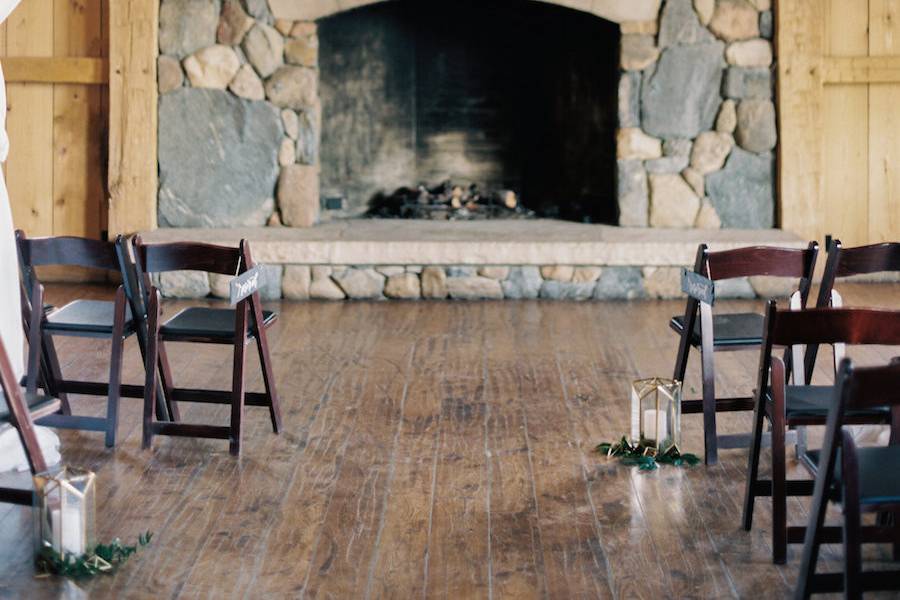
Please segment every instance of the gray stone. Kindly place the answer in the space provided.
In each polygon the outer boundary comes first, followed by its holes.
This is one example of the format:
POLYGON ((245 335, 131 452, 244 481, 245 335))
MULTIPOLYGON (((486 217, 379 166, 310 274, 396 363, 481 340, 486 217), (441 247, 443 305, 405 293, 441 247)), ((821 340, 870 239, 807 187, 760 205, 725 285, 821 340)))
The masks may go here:
POLYGON ((370 268, 350 268, 340 273, 332 274, 332 277, 350 299, 378 299, 383 297, 383 292, 386 278, 381 274, 370 268))
POLYGON ((730 41, 753 38, 759 36, 758 15, 756 8, 745 0, 717 0, 715 11, 709 25, 710 30, 723 40, 730 41))
POLYGON ((663 140, 663 156, 691 156, 692 141, 690 139, 676 138, 663 140))
POLYGON ((260 298, 264 300, 279 300, 282 296, 282 278, 284 270, 283 265, 272 265, 266 264, 261 266, 262 273, 261 282, 259 289, 260 298))
POLYGON ((727 98, 748 99, 770 99, 773 94, 772 78, 770 68, 753 68, 731 67, 726 72, 723 87, 723 93, 727 98))
POLYGON ((159 32, 158 37, 160 53, 176 55, 181 58, 205 47, 213 45, 216 41, 216 31, 219 19, 220 7, 218 0, 163 0, 159 10, 159 32))
POLYGON ((641 76, 639 72, 634 71, 623 73, 620 78, 618 92, 618 119, 620 128, 635 128, 640 126, 640 86, 641 76))
POLYGON ((269 9, 268 0, 241 0, 244 7, 249 14, 256 19, 264 22, 271 25, 274 21, 274 18, 269 9))
POLYGON ((447 297, 448 293, 446 282, 447 278, 445 268, 430 266, 424 268, 421 275, 421 286, 423 298, 442 299, 447 297))
POLYGON ((463 265, 459 266, 453 266, 447 267, 446 271, 447 277, 468 277, 477 275, 477 268, 473 266, 466 266, 463 265))
POLYGON ((260 226, 265 224, 274 207, 271 199, 278 174, 277 153, 282 134, 279 112, 267 103, 241 100, 224 91, 216 90, 182 88, 161 97, 159 111, 159 225, 173 227, 217 227, 260 226))
POLYGON ((273 74, 283 63, 283 39, 280 33, 272 27, 258 22, 245 36, 241 46, 248 59, 261 77, 266 78, 273 74))
POLYGON ((162 55, 158 59, 158 90, 161 95, 183 86, 184 74, 180 62, 173 57, 162 55))
POLYGON ((501 282, 503 293, 506 298, 513 299, 533 299, 538 297, 543 281, 538 267, 534 266, 517 266, 511 268, 507 279, 501 282))
POLYGON ((317 110, 313 109, 301 111, 298 115, 298 126, 296 140, 296 161, 301 164, 312 165, 316 164, 318 160, 319 144, 319 122, 317 110))
POLYGON ((558 300, 585 300, 589 299, 593 296, 596 283, 592 282, 574 282, 544 281, 540 290, 540 298, 558 300))
POLYGON ((256 22, 246 13, 237 0, 224 0, 222 4, 222 8, 217 31, 217 41, 221 44, 230 45, 234 46, 240 44, 246 34, 256 22))
POLYGON ((752 299, 757 296, 747 277, 730 279, 719 280, 715 282, 715 290, 716 298, 731 299, 752 299))
POLYGON ((282 291, 285 298, 291 300, 307 300, 310 296, 311 272, 309 265, 286 265, 282 279, 282 291))
POLYGON ((621 299, 632 300, 646 297, 641 271, 639 267, 604 267, 594 289, 593 298, 599 300, 617 300, 621 299))
POLYGON ((171 271, 159 273, 159 288, 163 296, 177 298, 202 298, 208 296, 211 290, 208 274, 201 271, 171 271))
POLYGON ((669 156, 645 161, 644 166, 647 172, 651 174, 666 173, 679 173, 688 166, 690 160, 688 155, 680 156, 669 156))
POLYGON ((316 70, 305 67, 293 66, 285 66, 280 68, 266 81, 265 88, 268 99, 279 107, 300 110, 314 107, 317 102, 317 95, 318 75, 316 70))
POLYGON ((775 147, 777 140, 776 120, 774 104, 768 100, 744 100, 737 105, 737 125, 735 133, 735 141, 746 150, 757 153, 767 152, 775 147))
POLYGON ((651 201, 649 222, 652 227, 671 228, 688 228, 693 227, 697 213, 700 207, 700 201, 693 189, 679 174, 654 174, 649 176, 651 201))
POLYGON ((405 273, 395 274, 388 277, 385 286, 384 292, 387 297, 401 299, 417 299, 421 297, 421 287, 419 278, 415 273, 405 273))
POLYGON ((706 192, 721 220, 722 226, 728 228, 772 228, 774 220, 774 160, 771 154, 756 155, 735 147, 732 151, 723 169, 706 177, 706 192))
POLYGON ((771 10, 768 10, 760 13, 759 24, 760 37, 771 40, 773 37, 774 30, 773 19, 773 14, 771 10))
POLYGON ((448 277, 446 280, 447 289, 451 298, 463 300, 488 299, 503 299, 503 293, 501 284, 498 280, 477 276, 467 276, 463 277, 448 277))
POLYGON ((251 100, 265 100, 265 94, 262 82, 252 67, 248 64, 243 64, 229 84, 229 90, 237 96, 251 100))
POLYGON ((320 205, 319 198, 319 174, 318 167, 298 164, 291 164, 283 167, 278 181, 277 194, 279 208, 284 224, 293 227, 310 227, 318 221, 320 205))
POLYGON ((617 196, 619 211, 619 226, 646 227, 648 222, 649 197, 648 192, 647 175, 640 160, 617 160, 617 196))
POLYGON ((724 64, 723 56, 724 46, 721 42, 688 46, 673 46, 664 50, 655 68, 645 72, 641 87, 641 125, 646 132, 657 137, 668 138, 693 138, 701 131, 711 129, 721 100, 719 95, 724 64))
POLYGON ((294 140, 297 139, 299 131, 299 121, 297 113, 289 109, 283 109, 281 114, 284 130, 287 136, 294 140))
POLYGON ((550 280, 564 282, 570 282, 574 276, 575 268, 571 265, 545 265, 540 267, 541 276, 546 280, 550 280))
POLYGON ((699 18, 692 5, 692 0, 667 0, 661 12, 658 39, 658 44, 661 49, 677 44, 694 44, 711 42, 715 40, 712 34, 700 23, 699 18))
POLYGON ((241 67, 239 58, 230 46, 216 44, 202 49, 183 60, 183 66, 192 87, 199 88, 225 89, 236 75, 241 67))
POLYGON ((650 35, 627 35, 622 35, 620 45, 620 65, 623 71, 640 71, 652 65, 659 57, 659 48, 656 47, 654 36, 650 35))
POLYGON ((505 266, 494 266, 487 265, 478 268, 477 273, 481 276, 499 280, 503 280, 507 278, 509 274, 509 267, 505 266))

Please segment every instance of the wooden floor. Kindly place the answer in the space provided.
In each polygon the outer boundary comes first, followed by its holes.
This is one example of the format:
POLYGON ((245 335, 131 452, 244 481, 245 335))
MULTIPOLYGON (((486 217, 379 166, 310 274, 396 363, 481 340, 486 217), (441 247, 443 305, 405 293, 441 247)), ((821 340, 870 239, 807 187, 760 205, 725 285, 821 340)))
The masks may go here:
MULTIPOLYGON (((791 548, 788 566, 770 564, 770 506, 760 499, 754 532, 744 533, 739 525, 747 451, 726 450, 718 466, 639 473, 595 454, 593 446, 629 431, 629 382, 638 377, 670 375, 677 341, 665 323, 684 307, 682 302, 585 303, 509 302, 284 303, 271 340, 284 413, 285 433, 272 435, 266 409, 248 408, 243 457, 229 457, 226 442, 156 437, 152 451, 140 451, 139 401, 123 399, 118 449, 106 450, 101 434, 61 431, 63 459, 95 470, 99 478, 98 516, 100 538, 134 540, 141 531, 154 531, 153 542, 115 575, 81 583, 33 576, 29 509, 0 507, 0 597, 226 598, 361 597, 528 598, 666 598, 789 597, 795 578, 800 548, 791 548)), ((183 385, 224 385, 231 379, 228 349, 186 345, 170 349, 176 381, 183 385)), ((99 378, 105 375, 107 346, 98 341, 65 339, 60 343, 64 372, 99 378)), ((757 355, 730 353, 719 360, 718 388, 725 394, 751 388, 757 355)), ((900 286, 890 285, 843 287, 848 303, 898 306, 900 286)), ((50 299, 57 304, 76 296, 103 297, 107 289, 68 286, 50 288, 50 299)), ((188 420, 227 422, 227 407, 192 406, 181 410, 188 420)), ((687 416, 684 423, 685 450, 701 453, 700 416, 687 416)), ((126 348, 126 381, 140 383, 143 375, 134 341, 126 348)), ((749 430, 749 414, 720 416, 725 433, 749 430)), ((852 353, 868 364, 891 357, 890 348, 870 348, 852 353)), ((75 410, 98 415, 103 400, 75 398, 75 410)), ((788 516, 798 524, 806 519, 806 502, 791 501, 788 516)), ((699 381, 695 356, 685 391, 696 395, 699 381)), ((754 303, 721 302, 723 311, 754 303)), ((831 565, 841 554, 836 547, 825 554, 831 565)), ((250 387, 262 385, 254 372, 250 387)))

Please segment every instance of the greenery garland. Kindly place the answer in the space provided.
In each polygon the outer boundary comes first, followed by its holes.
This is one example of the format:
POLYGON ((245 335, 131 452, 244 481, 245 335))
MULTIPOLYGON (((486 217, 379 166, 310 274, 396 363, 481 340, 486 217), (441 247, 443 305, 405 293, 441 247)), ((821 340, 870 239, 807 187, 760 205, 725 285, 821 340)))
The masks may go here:
POLYGON ((670 464, 676 466, 693 466, 699 463, 700 459, 696 455, 689 453, 682 454, 675 445, 671 446, 667 451, 660 453, 642 438, 636 445, 631 443, 623 435, 618 443, 602 443, 597 445, 595 450, 610 457, 618 457, 623 465, 636 466, 643 471, 651 471, 657 469, 659 464, 670 464))
POLYGON ((36 559, 36 566, 41 573, 48 575, 57 575, 77 579, 89 578, 101 573, 112 573, 141 548, 147 546, 150 542, 153 534, 149 531, 139 536, 137 545, 125 546, 118 537, 108 544, 97 544, 93 551, 79 556, 67 552, 60 553, 49 547, 44 547, 36 559))

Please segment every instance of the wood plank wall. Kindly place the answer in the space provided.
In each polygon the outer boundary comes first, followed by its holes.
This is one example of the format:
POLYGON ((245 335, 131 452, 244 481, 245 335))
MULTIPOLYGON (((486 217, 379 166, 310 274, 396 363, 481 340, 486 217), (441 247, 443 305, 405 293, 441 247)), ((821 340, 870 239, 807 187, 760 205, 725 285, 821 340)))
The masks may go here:
POLYGON ((776 4, 778 62, 780 146, 779 151, 780 214, 782 227, 821 241, 830 233, 848 246, 900 239, 900 81, 900 0, 781 0, 776 4))
POLYGON ((106 229, 107 217, 106 168, 108 129, 108 0, 23 0, 0 29, 0 55, 7 81, 7 125, 11 148, 5 171, 15 224, 29 235, 74 235, 99 238, 106 229))

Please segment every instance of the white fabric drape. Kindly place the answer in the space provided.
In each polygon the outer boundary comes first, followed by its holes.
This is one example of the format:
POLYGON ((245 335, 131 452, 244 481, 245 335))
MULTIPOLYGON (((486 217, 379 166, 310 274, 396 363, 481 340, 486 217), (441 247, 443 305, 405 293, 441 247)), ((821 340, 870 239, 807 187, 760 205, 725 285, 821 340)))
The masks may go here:
MULTIPOLYGON (((18 378, 24 373, 24 336, 21 319, 20 296, 17 257, 10 201, 3 176, 0 171, 0 282, 4 282, 0 289, 0 337, 10 357, 13 369, 18 378)), ((5 162, 9 151, 9 142, 6 130, 6 90, 1 68, 0 70, 0 161, 5 162)), ((4 21, 21 0, 0 0, 0 22, 4 21)))

